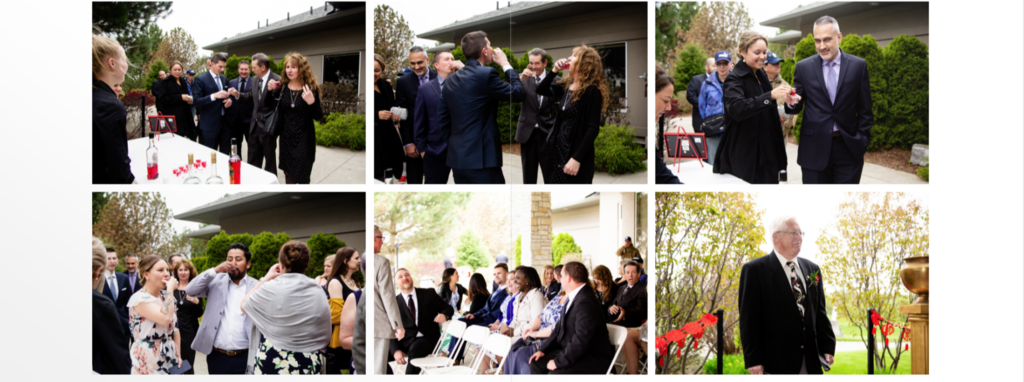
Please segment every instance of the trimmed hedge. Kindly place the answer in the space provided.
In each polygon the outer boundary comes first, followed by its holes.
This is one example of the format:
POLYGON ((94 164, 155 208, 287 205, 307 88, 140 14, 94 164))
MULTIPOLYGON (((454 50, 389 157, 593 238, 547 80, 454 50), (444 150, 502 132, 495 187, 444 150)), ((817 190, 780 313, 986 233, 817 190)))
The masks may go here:
POLYGON ((271 266, 278 263, 278 255, 281 247, 286 243, 291 240, 290 236, 285 233, 279 233, 275 235, 269 232, 263 232, 252 238, 252 243, 249 247, 252 257, 251 265, 248 274, 252 277, 259 279, 265 275, 271 266))
POLYGON ((595 142, 595 168, 600 171, 606 171, 611 175, 646 171, 646 164, 642 162, 646 159, 646 149, 635 142, 635 137, 631 128, 614 125, 608 125, 600 127, 600 132, 595 142))
MULTIPOLYGON (((672 73, 675 84, 675 92, 684 92, 688 89, 689 83, 692 77, 705 73, 705 62, 707 58, 703 53, 703 49, 698 44, 692 43, 687 43, 680 54, 672 69, 672 73)), ((680 101, 681 109, 685 113, 687 108, 692 109, 691 105, 684 99, 680 101)))
POLYGON ((323 274, 324 268, 323 264, 326 257, 336 254, 339 249, 346 246, 346 243, 340 240, 335 236, 320 232, 311 236, 306 243, 310 248, 310 262, 305 273, 308 276, 312 278, 323 274))
MULTIPOLYGON (((222 73, 229 81, 240 76, 238 72, 238 66, 240 61, 245 60, 250 61, 250 77, 254 76, 251 70, 252 68, 252 59, 248 56, 241 56, 231 55, 226 62, 225 71, 222 73)), ((273 73, 284 76, 283 70, 284 68, 283 63, 276 63, 273 57, 268 56, 270 63, 270 68, 273 73)))
POLYGON ((581 249, 575 242, 574 237, 567 233, 560 233, 553 236, 552 247, 552 265, 555 266, 560 265, 563 255, 567 253, 582 253, 581 249))
POLYGON ((327 147, 338 146, 343 147, 347 147, 353 150, 364 150, 366 145, 366 124, 365 115, 361 114, 353 114, 331 113, 326 118, 325 123, 322 124, 318 121, 314 121, 316 144, 327 147))

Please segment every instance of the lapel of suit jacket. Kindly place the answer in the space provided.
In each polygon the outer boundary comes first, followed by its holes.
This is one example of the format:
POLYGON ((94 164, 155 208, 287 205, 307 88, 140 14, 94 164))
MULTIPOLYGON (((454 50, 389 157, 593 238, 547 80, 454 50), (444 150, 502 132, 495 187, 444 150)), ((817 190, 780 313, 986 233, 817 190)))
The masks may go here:
POLYGON ((789 275, 788 270, 785 270, 776 257, 776 253, 773 251, 770 255, 769 264, 771 281, 772 285, 775 285, 779 293, 783 293, 783 296, 786 296, 781 299, 785 305, 789 306, 792 313, 799 316, 799 311, 795 303, 796 302, 794 293, 792 288, 792 284, 789 281, 789 275))
POLYGON ((810 273, 808 261, 804 259, 798 257, 797 259, 803 276, 802 285, 804 286, 806 297, 804 302, 810 300, 810 294, 814 288, 811 288, 809 279, 810 273))
POLYGON ((840 62, 840 71, 837 77, 836 90, 836 102, 839 103, 839 98, 841 87, 841 85, 844 81, 846 75, 848 71, 848 67, 850 62, 848 54, 840 49, 840 54, 843 56, 840 62))
POLYGON ((431 89, 434 91, 438 98, 440 98, 441 94, 441 88, 440 81, 438 80, 431 80, 431 81, 427 83, 429 84, 431 89))
MULTIPOLYGON (((820 55, 815 54, 813 61, 814 69, 813 71, 821 90, 823 93, 826 100, 830 98, 829 97, 826 83, 822 70, 823 72, 822 66, 823 60, 820 55)), ((825 103, 825 105, 831 106, 831 102, 825 103)))

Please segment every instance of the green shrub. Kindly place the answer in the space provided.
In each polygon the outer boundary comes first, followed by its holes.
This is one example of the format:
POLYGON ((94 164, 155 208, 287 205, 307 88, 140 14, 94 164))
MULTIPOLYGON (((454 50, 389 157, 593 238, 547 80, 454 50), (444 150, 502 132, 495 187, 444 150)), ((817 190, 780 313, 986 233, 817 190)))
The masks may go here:
POLYGON ((259 279, 265 275, 271 266, 278 263, 278 255, 281 247, 290 240, 290 236, 285 233, 279 233, 275 235, 268 232, 263 232, 252 238, 252 244, 249 248, 252 256, 252 261, 248 274, 252 277, 259 279))
POLYGON ((646 150, 635 142, 635 137, 631 128, 614 125, 609 125, 600 127, 600 132, 595 142, 595 165, 597 170, 606 171, 612 175, 628 173, 634 173, 646 170, 646 166, 643 162, 646 158, 646 150))
POLYGON ((792 58, 783 61, 781 65, 781 70, 780 74, 786 82, 792 86, 795 70, 796 60, 792 58))
POLYGON ((863 38, 854 34, 843 37, 840 47, 844 53, 849 53, 865 60, 867 64, 871 91, 873 123, 868 151, 875 151, 885 145, 881 142, 886 141, 886 129, 881 122, 887 120, 886 79, 886 69, 881 49, 874 37, 866 34, 863 38))
POLYGON ((928 46, 914 37, 899 35, 883 51, 885 70, 888 79, 886 88, 888 104, 887 113, 881 121, 876 115, 875 125, 886 126, 882 129, 872 128, 872 134, 882 135, 876 145, 876 139, 872 137, 872 145, 881 148, 898 147, 909 150, 916 143, 928 144, 929 135, 928 124, 929 83, 928 46))
POLYGON ((705 73, 705 62, 707 58, 704 54, 700 45, 693 43, 687 43, 680 54, 678 60, 675 62, 672 75, 675 82, 675 88, 678 90, 686 90, 692 77, 705 73))
POLYGON ((516 240, 515 253, 515 264, 517 267, 521 265, 521 239, 522 239, 521 235, 519 235, 516 240))
POLYGON ((338 250, 347 244, 339 240, 336 236, 326 234, 319 232, 310 237, 306 243, 310 250, 310 262, 305 273, 307 276, 314 277, 323 274, 324 268, 323 263, 327 256, 336 254, 338 250))
POLYGON ((157 59, 151 64, 148 72, 143 83, 146 90, 152 91, 152 86, 155 81, 159 80, 159 72, 164 71, 170 76, 168 64, 164 60, 157 59))
POLYGON ((196 269, 198 273, 201 273, 208 269, 207 263, 207 259, 204 255, 200 257, 197 257, 190 259, 193 265, 196 269))
POLYGON ((560 265, 563 255, 567 253, 581 253, 581 249, 575 242, 574 237, 567 233, 560 233, 555 235, 552 242, 552 265, 555 266, 560 265))
POLYGON ((929 181, 929 167, 925 166, 923 167, 919 167, 917 170, 917 175, 922 178, 925 182, 929 181))
POLYGON ((225 261, 226 259, 227 249, 232 243, 224 230, 211 238, 207 243, 207 261, 211 266, 215 266, 225 261))
POLYGON ((366 143, 366 134, 365 129, 366 123, 365 116, 361 114, 349 114, 333 113, 327 116, 324 125, 314 120, 316 144, 327 147, 337 146, 342 147, 347 147, 353 150, 361 150, 365 149, 366 143))

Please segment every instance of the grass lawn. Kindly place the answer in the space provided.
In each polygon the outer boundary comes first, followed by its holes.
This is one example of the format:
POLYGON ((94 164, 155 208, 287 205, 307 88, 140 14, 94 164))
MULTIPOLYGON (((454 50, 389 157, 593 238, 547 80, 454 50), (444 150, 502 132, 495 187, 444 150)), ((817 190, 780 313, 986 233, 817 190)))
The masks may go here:
MULTIPOLYGON (((860 351, 842 352, 836 354, 834 363, 831 370, 824 374, 843 375, 848 375, 852 374, 863 375, 867 373, 867 350, 858 350, 860 351)), ((745 367, 742 355, 726 355, 724 359, 724 374, 749 374, 745 367)), ((911 370, 910 357, 910 353, 904 353, 897 368, 896 374, 910 374, 911 370)), ((717 360, 711 357, 704 366, 704 372, 707 374, 716 374, 717 360)), ((882 374, 882 371, 876 368, 876 373, 882 374)))
MULTIPOLYGON (((860 331, 857 327, 853 326, 849 321, 844 318, 838 318, 840 328, 843 332, 843 336, 837 336, 837 341, 844 341, 861 342, 860 331)), ((900 328, 896 327, 894 333, 889 336, 890 343, 895 343, 899 338, 901 332, 900 328)), ((880 344, 884 343, 884 339, 882 338, 881 333, 877 328, 876 330, 876 341, 880 344)), ((866 327, 862 330, 865 330, 864 335, 867 336, 866 327)))

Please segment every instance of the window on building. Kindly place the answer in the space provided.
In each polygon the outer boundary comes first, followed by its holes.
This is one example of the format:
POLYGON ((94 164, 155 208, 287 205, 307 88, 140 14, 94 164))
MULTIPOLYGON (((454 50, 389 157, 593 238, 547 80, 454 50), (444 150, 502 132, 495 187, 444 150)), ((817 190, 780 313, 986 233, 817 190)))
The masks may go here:
POLYGON ((610 95, 609 106, 617 104, 623 106, 627 106, 626 93, 627 80, 626 71, 626 44, 623 42, 592 46, 598 51, 602 58, 602 63, 604 68, 605 76, 608 81, 610 95))
POLYGON ((325 83, 346 83, 354 86, 358 88, 360 81, 359 74, 360 70, 361 58, 360 52, 355 52, 351 53, 346 53, 330 55, 325 55, 323 59, 324 60, 322 78, 325 83))

